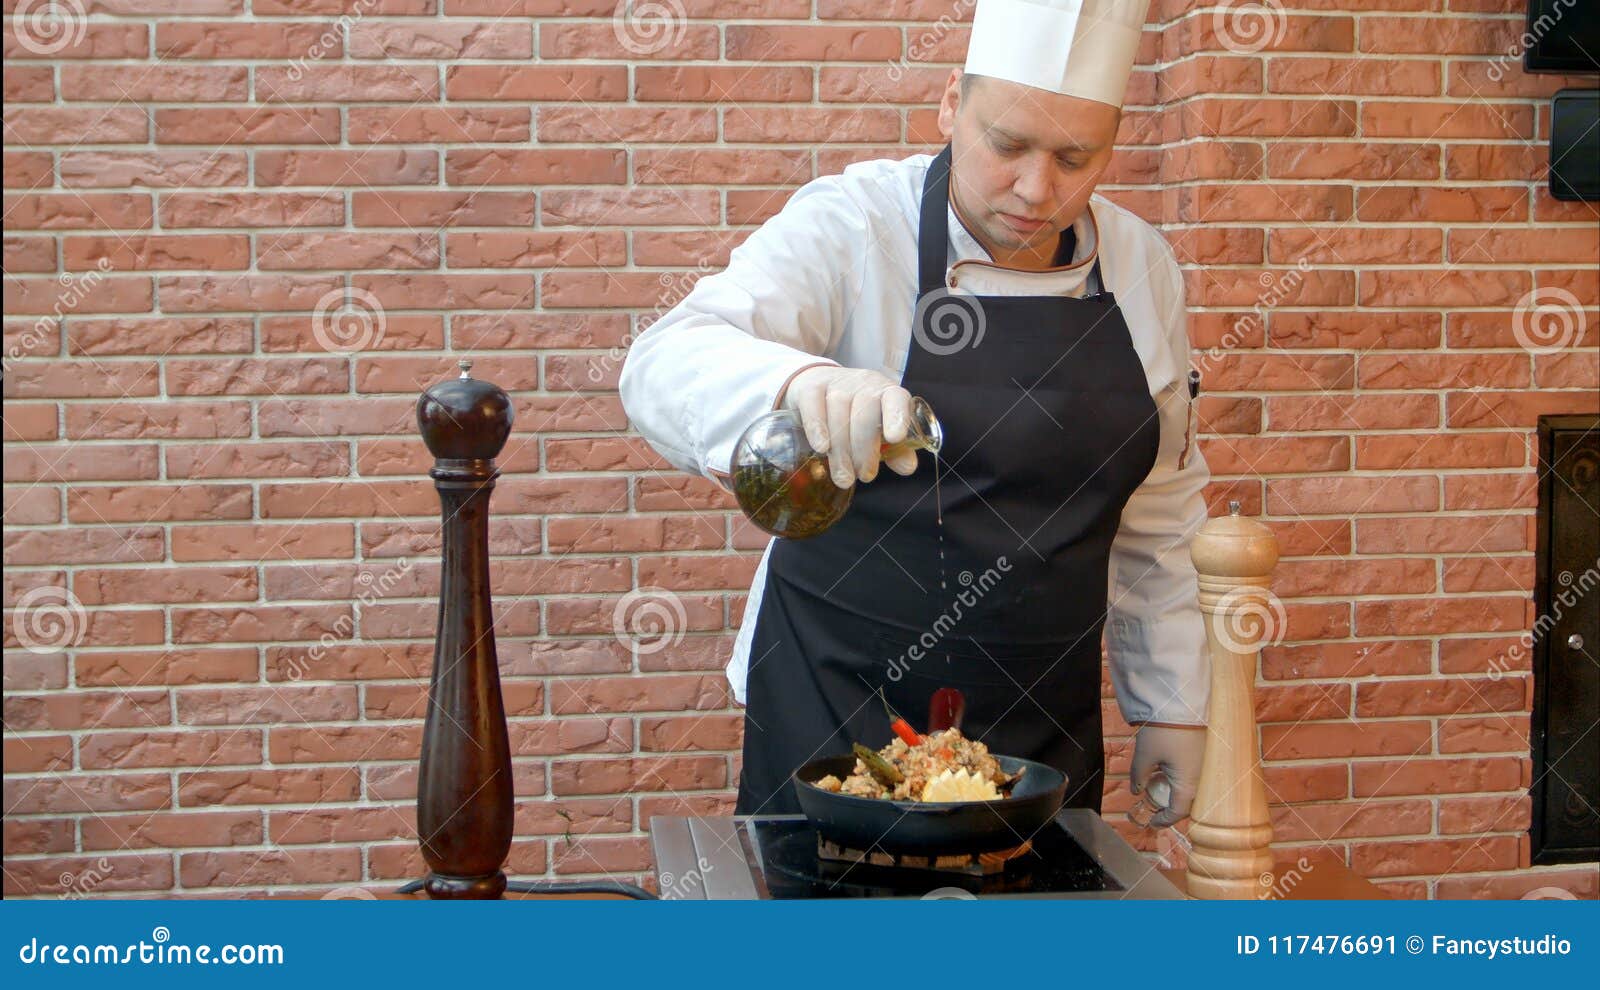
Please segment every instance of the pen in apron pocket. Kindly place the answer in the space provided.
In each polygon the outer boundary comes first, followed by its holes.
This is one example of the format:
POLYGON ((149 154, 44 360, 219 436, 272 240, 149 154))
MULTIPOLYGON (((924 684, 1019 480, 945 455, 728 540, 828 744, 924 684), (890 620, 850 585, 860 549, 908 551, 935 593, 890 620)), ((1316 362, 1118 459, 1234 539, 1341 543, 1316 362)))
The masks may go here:
POLYGON ((1186 422, 1186 427, 1184 445, 1178 461, 1178 469, 1182 470, 1186 465, 1189 452, 1193 444, 1197 418, 1197 400, 1201 386, 1201 375, 1198 369, 1191 368, 1188 375, 1188 386, 1190 398, 1190 404, 1186 422))

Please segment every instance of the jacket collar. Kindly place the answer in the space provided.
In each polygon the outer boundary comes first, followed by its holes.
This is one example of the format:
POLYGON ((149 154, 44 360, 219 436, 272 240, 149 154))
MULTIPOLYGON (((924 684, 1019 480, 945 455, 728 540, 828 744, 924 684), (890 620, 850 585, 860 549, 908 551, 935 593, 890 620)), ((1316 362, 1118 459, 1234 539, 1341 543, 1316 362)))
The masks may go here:
POLYGON ((957 210, 952 196, 947 208, 952 269, 959 267, 961 278, 977 291, 994 291, 1009 294, 1056 294, 1077 295, 1084 291, 1099 248, 1098 225, 1095 219, 1093 197, 1072 226, 1076 241, 1073 258, 1069 265, 1040 270, 1025 270, 995 263, 988 251, 974 236, 957 210))

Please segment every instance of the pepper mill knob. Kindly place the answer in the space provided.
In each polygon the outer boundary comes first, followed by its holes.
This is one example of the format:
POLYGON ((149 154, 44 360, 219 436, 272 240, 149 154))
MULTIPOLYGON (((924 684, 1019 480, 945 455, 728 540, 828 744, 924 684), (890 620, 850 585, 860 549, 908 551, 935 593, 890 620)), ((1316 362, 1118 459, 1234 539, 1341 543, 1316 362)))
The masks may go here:
POLYGON ((463 359, 457 363, 461 370, 460 376, 434 385, 425 390, 419 400, 417 410, 419 428, 426 445, 436 459, 455 461, 488 461, 499 455, 507 440, 513 423, 514 413, 510 398, 503 390, 491 383, 470 377, 471 360, 463 359))
POLYGON ((1257 520, 1240 515, 1239 502, 1229 502, 1229 515, 1210 518, 1198 531, 1191 545, 1191 554, 1205 591, 1208 575, 1219 593, 1226 593, 1236 584, 1264 584, 1278 562, 1279 548, 1275 535, 1269 527, 1257 520))

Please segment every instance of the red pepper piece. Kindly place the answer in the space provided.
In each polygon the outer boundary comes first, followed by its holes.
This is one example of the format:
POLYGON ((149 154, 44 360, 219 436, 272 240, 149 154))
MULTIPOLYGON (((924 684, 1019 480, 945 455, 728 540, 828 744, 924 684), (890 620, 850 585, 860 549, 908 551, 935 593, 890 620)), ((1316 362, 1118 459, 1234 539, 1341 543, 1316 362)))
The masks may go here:
POLYGON ((889 704, 880 686, 878 692, 890 721, 890 726, 893 732, 910 746, 916 746, 922 741, 922 737, 911 727, 910 723, 896 713, 889 704))
POLYGON ((918 733, 902 718, 896 717, 891 722, 891 729, 910 746, 917 746, 922 740, 918 733))

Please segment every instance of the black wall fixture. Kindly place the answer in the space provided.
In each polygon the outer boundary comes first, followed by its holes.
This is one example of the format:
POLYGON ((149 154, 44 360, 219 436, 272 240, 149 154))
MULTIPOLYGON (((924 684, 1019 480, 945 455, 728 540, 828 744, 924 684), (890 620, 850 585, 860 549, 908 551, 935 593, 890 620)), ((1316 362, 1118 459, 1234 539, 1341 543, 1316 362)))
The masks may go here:
POLYGON ((1552 99, 1549 182, 1552 197, 1559 200, 1574 201, 1600 201, 1600 90, 1562 89, 1552 99))
POLYGON ((1534 698, 1531 729, 1532 787, 1531 851, 1533 864, 1600 861, 1600 727, 1600 612, 1600 439, 1600 415, 1541 416, 1539 424, 1539 496, 1534 603, 1536 614, 1533 636, 1534 698))

